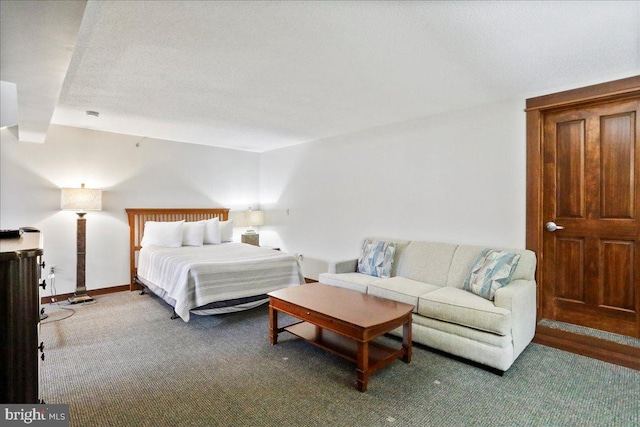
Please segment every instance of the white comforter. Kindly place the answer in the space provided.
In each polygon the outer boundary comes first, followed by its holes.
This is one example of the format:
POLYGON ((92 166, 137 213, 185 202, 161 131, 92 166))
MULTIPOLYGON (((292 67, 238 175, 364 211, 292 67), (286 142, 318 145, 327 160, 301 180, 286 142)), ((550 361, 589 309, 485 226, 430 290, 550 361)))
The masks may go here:
POLYGON ((175 248, 153 246, 142 248, 139 254, 137 275, 145 282, 150 282, 160 289, 151 289, 166 301, 173 305, 176 313, 185 321, 189 321, 189 310, 209 303, 264 294, 279 289, 304 283, 304 279, 298 262, 293 256, 271 249, 240 243, 226 243, 218 245, 205 245, 201 247, 184 246, 175 248))

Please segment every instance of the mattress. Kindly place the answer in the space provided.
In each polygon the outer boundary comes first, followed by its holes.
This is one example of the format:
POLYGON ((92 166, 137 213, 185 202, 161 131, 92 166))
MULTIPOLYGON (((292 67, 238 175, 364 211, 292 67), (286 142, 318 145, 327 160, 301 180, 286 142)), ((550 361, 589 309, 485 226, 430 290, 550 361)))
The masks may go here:
POLYGON ((304 283, 304 279, 297 259, 293 256, 276 250, 240 243, 226 243, 217 245, 170 247, 151 246, 142 248, 139 253, 137 274, 139 279, 160 297, 174 307, 175 313, 187 322, 190 317, 190 310, 212 303, 260 295, 279 289, 304 283))

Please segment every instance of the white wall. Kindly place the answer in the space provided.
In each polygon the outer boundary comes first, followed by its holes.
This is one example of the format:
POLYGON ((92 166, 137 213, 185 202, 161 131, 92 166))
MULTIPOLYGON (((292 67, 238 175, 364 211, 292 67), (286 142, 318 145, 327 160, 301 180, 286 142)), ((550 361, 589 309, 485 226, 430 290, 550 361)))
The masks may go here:
MULTIPOLYGON (((76 245, 76 214, 60 210, 60 187, 77 187, 83 182, 90 188, 103 189, 103 211, 87 213, 86 283, 88 290, 129 284, 128 250, 129 244, 127 216, 124 209, 128 207, 225 207, 242 210, 250 206, 258 207, 259 154, 254 153, 123 135, 54 125, 50 125, 45 144, 18 142, 10 129, 2 129, 0 144, 0 228, 7 229, 25 226, 36 226, 44 233, 45 258, 46 265, 56 265, 56 294, 75 291, 76 245)), ((40 292, 42 297, 52 293, 50 288, 40 292)))
POLYGON ((526 183, 526 124, 523 98, 424 118, 264 153, 260 157, 260 205, 266 212, 266 225, 261 228, 261 243, 304 254, 303 270, 308 277, 314 277, 326 261, 357 257, 360 243, 367 236, 515 247, 525 247, 526 183))
POLYGON ((56 294, 75 290, 75 213, 59 211, 60 187, 85 185, 103 190, 103 211, 87 214, 87 288, 92 289, 128 284, 128 226, 124 209, 128 207, 226 207, 239 210, 259 206, 266 211, 266 225, 260 228, 261 244, 280 247, 285 251, 305 254, 302 264, 306 276, 316 278, 330 260, 356 257, 363 237, 372 236, 519 247, 525 245, 526 152, 524 98, 433 116, 260 154, 51 125, 45 144, 18 143, 9 130, 1 130, 0 227, 9 229, 32 224, 43 231, 45 238, 45 262, 57 265, 56 294))

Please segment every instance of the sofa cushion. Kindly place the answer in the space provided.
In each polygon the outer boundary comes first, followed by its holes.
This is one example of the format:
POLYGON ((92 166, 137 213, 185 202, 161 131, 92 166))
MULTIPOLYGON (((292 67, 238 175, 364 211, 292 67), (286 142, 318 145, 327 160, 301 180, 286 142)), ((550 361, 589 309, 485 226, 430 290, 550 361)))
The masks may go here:
POLYGON ((493 301, 496 290, 504 286, 509 283, 520 258, 521 255, 487 248, 483 250, 474 263, 469 274, 464 283, 463 289, 469 291, 486 299, 493 301))
POLYGON ((444 287, 420 296, 418 303, 418 314, 439 320, 453 323, 505 336, 511 332, 511 311, 495 306, 493 302, 469 292, 452 287, 444 287))
MULTIPOLYGON (((445 322, 435 319, 418 315, 412 317, 413 328, 412 332, 414 339, 420 334, 418 331, 420 326, 444 333, 448 336, 457 337, 501 348, 513 347, 513 339, 511 334, 505 335, 499 335, 449 322, 445 322)), ((402 336, 402 328, 399 328, 400 336, 402 336)), ((424 340, 421 342, 428 344, 429 341, 424 340)))
POLYGON ((453 244, 428 242, 412 241, 403 252, 402 256, 398 258, 398 262, 397 275, 414 280, 440 286, 445 286, 451 264, 457 245, 453 244))
POLYGON ((402 277, 394 277, 392 278, 377 280, 370 284, 367 291, 368 294, 396 301, 415 306, 413 312, 416 313, 418 305, 418 297, 423 294, 433 291, 441 287, 416 281, 402 277))
MULTIPOLYGON (((460 245, 457 248, 453 257, 452 263, 446 283, 446 286, 456 287, 462 289, 465 281, 475 261, 481 253, 487 247, 468 245, 460 245)), ((529 280, 535 280, 536 257, 533 251, 522 249, 508 249, 502 248, 502 250, 518 254, 521 256, 517 266, 512 276, 511 280, 516 280, 520 279, 529 280)))
POLYGON ((362 246, 361 256, 358 261, 358 272, 364 274, 384 278, 390 277, 393 263, 396 246, 394 242, 389 242, 365 239, 362 246))
POLYGON ((355 272, 353 273, 341 273, 337 274, 329 273, 323 273, 319 275, 319 281, 322 283, 334 286, 355 290, 363 293, 367 293, 368 284, 380 279, 376 277, 355 272))

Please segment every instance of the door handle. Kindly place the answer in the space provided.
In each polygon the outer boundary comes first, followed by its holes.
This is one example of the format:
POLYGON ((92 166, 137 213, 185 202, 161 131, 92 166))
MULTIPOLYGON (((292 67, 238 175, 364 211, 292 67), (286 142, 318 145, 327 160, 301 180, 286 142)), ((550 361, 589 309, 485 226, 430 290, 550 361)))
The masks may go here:
POLYGON ((555 222, 550 221, 545 224, 545 229, 550 232, 553 232, 557 230, 561 230, 565 228, 562 226, 557 225, 555 222))

